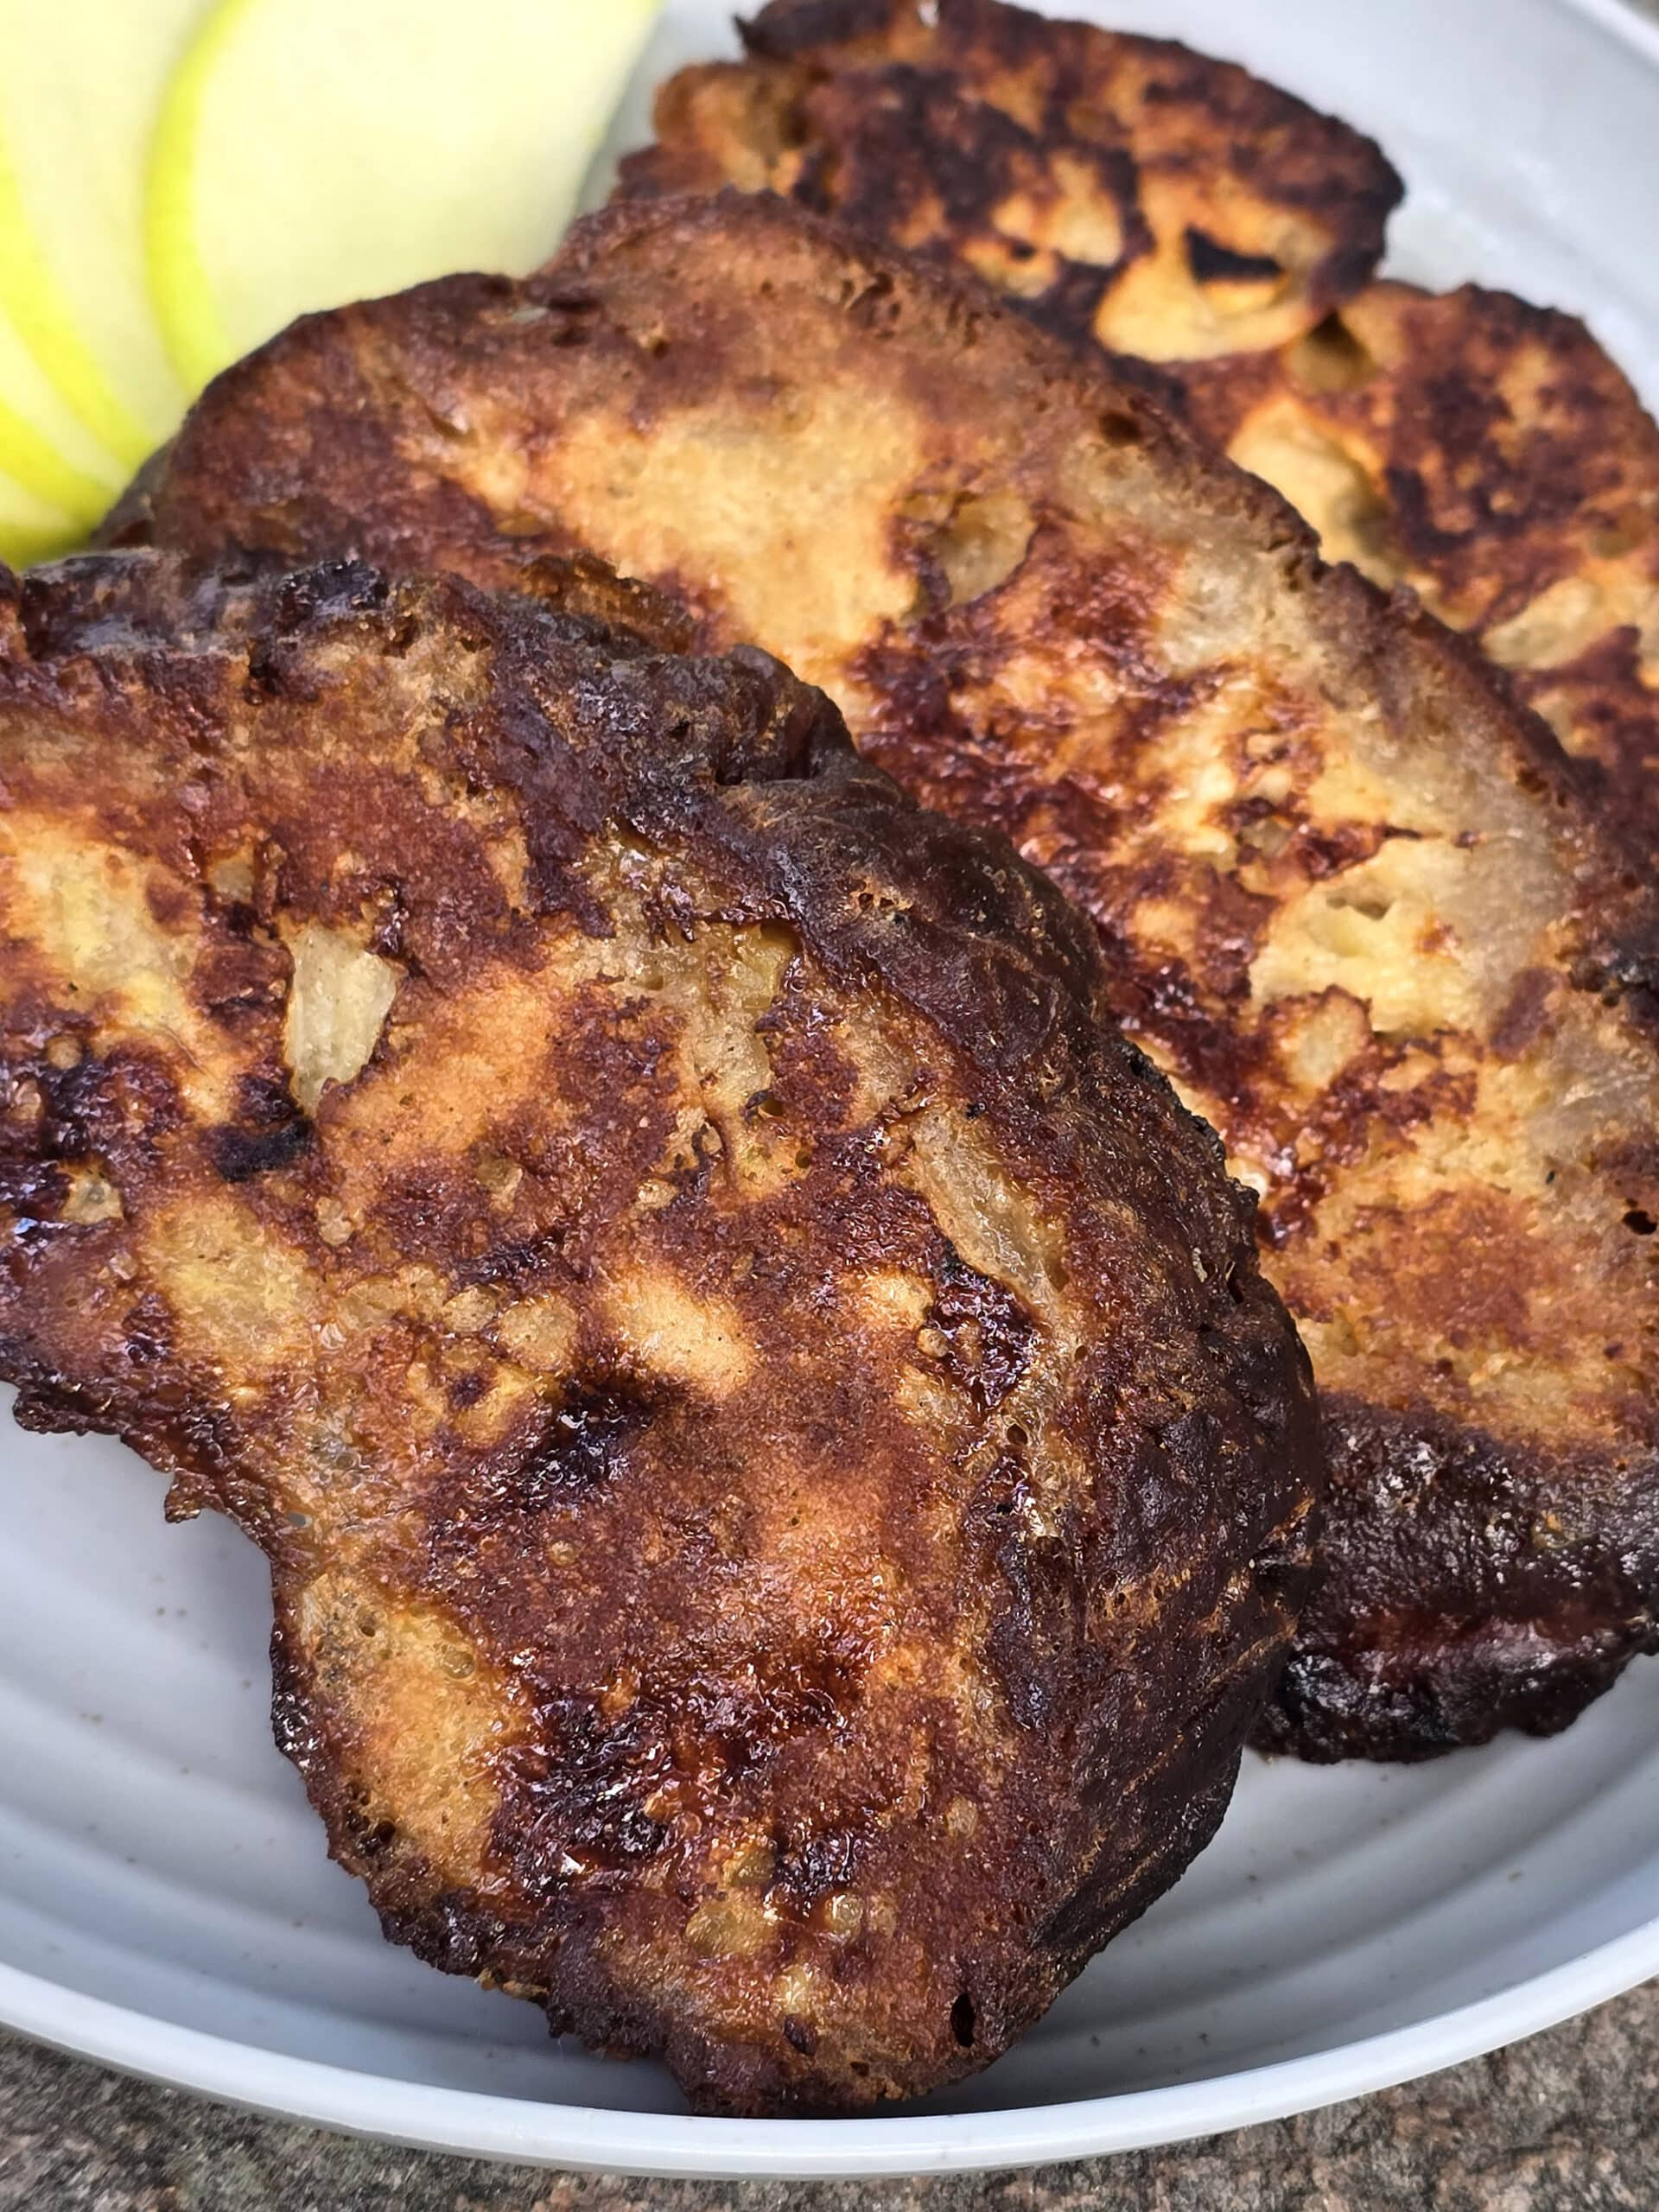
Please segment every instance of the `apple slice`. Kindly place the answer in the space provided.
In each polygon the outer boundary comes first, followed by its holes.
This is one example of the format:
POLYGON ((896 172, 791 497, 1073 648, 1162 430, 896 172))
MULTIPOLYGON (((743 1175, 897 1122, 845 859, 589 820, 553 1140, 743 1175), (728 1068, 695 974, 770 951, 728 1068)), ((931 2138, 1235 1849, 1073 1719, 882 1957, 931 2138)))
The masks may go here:
POLYGON ((14 569, 22 569, 74 550, 86 537, 86 526, 82 521, 34 495, 14 480, 0 474, 0 558, 14 569))
POLYGON ((391 290, 456 269, 528 270, 552 253, 657 10, 653 0, 216 0, 168 87, 154 144, 146 204, 149 284, 176 372, 191 390, 302 312, 391 290))
MULTIPOLYGON (((11 479, 33 499, 65 515, 86 535, 102 518, 125 481, 124 473, 101 454, 90 472, 73 465, 35 426, 34 423, 3 397, 0 397, 0 474, 11 479)), ((11 331, 0 325, 0 395, 25 387, 31 382, 23 372, 29 365, 11 331)))
POLYGON ((21 207, 21 185, 10 161, 0 118, 0 474, 12 479, 31 499, 67 515, 85 533, 110 505, 148 447, 140 433, 121 447, 106 443, 92 431, 43 364, 52 351, 44 336, 54 327, 73 340, 73 329, 21 207))
MULTIPOLYGON (((208 0, 0 0, 0 38, 6 60, 0 73, 0 308, 78 425, 128 473, 175 428, 187 400, 162 342, 146 282, 142 189, 151 141, 167 86, 208 0)), ((72 457, 79 457, 74 434, 64 435, 61 419, 40 425, 72 457)))
MULTIPOLYGON (((23 480, 41 496, 67 505, 93 522, 134 467, 146 448, 135 424, 130 436, 114 447, 87 427, 87 410, 75 406, 50 372, 55 336, 65 351, 79 340, 20 208, 16 181, 0 137, 0 468, 23 480)), ((112 393, 105 393, 111 423, 122 412, 112 393)))

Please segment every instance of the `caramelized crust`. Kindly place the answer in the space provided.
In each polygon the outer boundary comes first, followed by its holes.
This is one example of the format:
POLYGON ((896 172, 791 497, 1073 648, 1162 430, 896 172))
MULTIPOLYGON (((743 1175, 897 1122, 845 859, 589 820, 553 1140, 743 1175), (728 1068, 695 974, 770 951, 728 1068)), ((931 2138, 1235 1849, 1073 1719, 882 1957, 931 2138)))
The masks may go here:
POLYGON ((1659 433, 1627 380, 1576 319, 1471 285, 1441 296, 1390 281, 1369 284, 1399 184, 1370 143, 1239 70, 1169 45, 1031 15, 990 0, 948 0, 931 23, 912 0, 774 0, 745 31, 748 60, 683 70, 658 95, 656 144, 624 163, 622 191, 771 189, 837 216, 866 235, 963 262, 1051 327, 1118 353, 1117 369, 1179 407, 1236 461, 1282 491, 1320 535, 1327 558, 1350 561, 1384 586, 1408 582, 1445 622, 1474 635, 1580 760, 1607 813, 1644 860, 1659 834, 1659 433))
POLYGON ((1328 558, 1349 560, 1383 584, 1408 583, 1441 619, 1476 637, 1582 763, 1606 815, 1645 861, 1659 842, 1659 431, 1627 380, 1578 320, 1472 286, 1441 296, 1380 282, 1294 346, 1188 367, 1181 372, 1192 420, 1236 460, 1284 492, 1319 533, 1328 558))
POLYGON ((1560 1728, 1655 1635, 1659 1062, 1652 1029, 1654 908, 1587 811, 1558 747, 1466 645, 1348 570, 1321 569, 1306 531, 1278 497, 1183 435, 1135 391, 1050 340, 968 278, 861 244, 773 200, 726 198, 618 204, 532 281, 461 278, 302 323, 213 386, 187 426, 153 503, 160 537, 198 550, 361 550, 509 579, 524 557, 582 545, 683 597, 712 642, 754 639, 833 693, 862 748, 941 810, 1004 829, 1092 913, 1106 941, 1115 1007, 1227 1141, 1235 1171, 1261 1191, 1267 1266, 1300 1319, 1329 1405, 1337 1535, 1266 1739, 1316 1756, 1420 1756, 1512 1726, 1560 1728))
POLYGON ((0 632, 0 1361, 27 1424, 119 1433, 173 1476, 172 1513, 228 1512, 271 1563, 279 1737, 391 1932, 440 1966, 504 1983, 607 2048, 664 2055, 700 2104, 732 2111, 844 2110, 933 2087, 988 2062, 1209 1838, 1306 1587, 1319 1439, 1306 1360, 1252 1254, 1249 1200, 1224 1178, 1217 1145, 1109 1025, 1090 927, 1000 839, 925 815, 852 752, 834 709, 760 653, 679 659, 594 620, 344 565, 245 586, 202 582, 143 554, 7 579, 0 632))
POLYGON ((738 188, 778 193, 896 245, 961 260, 1062 334, 1153 359, 1190 359, 1280 344, 1303 333, 1363 284, 1381 258, 1386 219, 1401 196, 1401 182, 1373 142, 1243 70, 1179 46, 977 0, 772 0, 742 31, 747 60, 689 67, 663 86, 655 113, 658 143, 624 163, 621 190, 635 195, 738 188))

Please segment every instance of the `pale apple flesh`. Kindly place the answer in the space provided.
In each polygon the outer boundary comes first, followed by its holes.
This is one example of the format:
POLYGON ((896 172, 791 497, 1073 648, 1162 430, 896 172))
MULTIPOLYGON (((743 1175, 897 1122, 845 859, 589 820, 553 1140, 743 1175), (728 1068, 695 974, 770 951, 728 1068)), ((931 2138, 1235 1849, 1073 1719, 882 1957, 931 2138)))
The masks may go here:
MULTIPOLYGON (((43 8, 37 0, 0 0, 5 67, 0 79, 0 307, 78 424, 128 474, 175 428, 188 397, 168 363, 146 285, 141 183, 166 87, 210 0, 73 0, 73 3, 43 8)), ((74 445, 57 437, 69 458, 74 445)))
POLYGON ((177 377, 192 390, 302 312, 394 289, 461 267, 528 270, 556 246, 657 11, 653 0, 473 0, 459 35, 454 10, 386 0, 219 0, 201 19, 167 92, 149 165, 145 215, 149 288, 177 377))
POLYGON ((425 0, 83 0, 48 10, 28 0, 0 3, 0 557, 18 567, 82 543, 148 454, 172 435, 191 397, 211 374, 301 313, 463 266, 525 270, 554 249, 657 11, 658 0, 476 0, 458 35, 454 10, 425 0))

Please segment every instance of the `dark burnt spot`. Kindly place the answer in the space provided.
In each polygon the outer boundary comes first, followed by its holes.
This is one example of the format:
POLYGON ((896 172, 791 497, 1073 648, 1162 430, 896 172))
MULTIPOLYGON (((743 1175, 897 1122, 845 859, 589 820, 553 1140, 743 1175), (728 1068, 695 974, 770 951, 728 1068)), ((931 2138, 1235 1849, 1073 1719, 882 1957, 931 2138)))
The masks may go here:
POLYGON ((279 1629, 274 1638, 272 1648, 273 1694, 271 1707, 272 1731, 277 1750, 304 1773, 320 1750, 320 1739, 310 1703, 301 1687, 296 1672, 288 1656, 285 1638, 279 1629))
POLYGON ((786 1839, 777 1855, 776 1897, 804 1913, 825 1897, 854 1886, 861 1853, 861 1838, 848 1829, 786 1839))
POLYGON ((803 2056, 810 2057, 817 2050, 818 2037, 809 2024, 792 2015, 785 2015, 782 2023, 783 2035, 790 2047, 803 2056))
POLYGON ((558 1408, 552 1414, 510 1478, 513 1503, 526 1512, 577 1503, 586 1495, 612 1482, 622 1471, 652 1417, 652 1408, 640 1395, 601 1383, 575 1383, 558 1408))
POLYGON ((1299 823, 1295 834, 1295 855, 1300 865, 1311 880, 1325 880, 1372 859, 1391 837, 1409 837, 1414 833, 1397 830, 1378 822, 1348 821, 1329 828, 1319 828, 1310 823, 1299 823))
POLYGON ((1084 1604, 1081 1572, 1071 1546, 1062 1535, 1036 1535, 1027 1527, 1016 1500, 1014 1513, 1001 1524, 1006 1531, 995 1548, 994 1564, 1003 1589, 1003 1602, 988 1638, 988 1651, 1001 1687, 1010 1715, 1019 1728, 1031 1730, 1051 1726, 1058 1718, 1057 1686, 1061 1678, 1051 1662, 1075 1637, 1084 1604))
MULTIPOLYGON (((1047 1726, 1055 1717, 1055 1676, 1049 1660, 1076 1631, 1084 1602, 1082 1566, 1067 1534, 1038 1533, 1030 1516, 1032 1497, 1028 1474, 1015 1450, 1002 1453, 980 1480, 969 1509, 966 1530, 976 1586, 989 1586, 995 1594, 987 1652, 1015 1726, 1027 1730, 1047 1726)), ((1147 1484, 1125 1485, 1125 1498, 1145 1506, 1147 1484)))
POLYGON ((314 697, 318 677, 309 653, 317 628, 374 614, 385 607, 390 589, 385 575, 359 561, 348 558, 321 563, 282 577, 270 595, 271 622, 264 632, 250 642, 244 692, 251 704, 314 697))
POLYGON ((214 1170, 224 1182, 234 1185, 290 1166, 312 1142, 313 1127, 283 1085, 266 1077, 244 1076, 239 1084, 238 1120, 208 1130, 205 1140, 214 1170))
MULTIPOLYGON (((1201 1323, 1198 1333, 1199 1342, 1221 1370, 1229 1373, 1242 1401, 1265 1437, 1274 1433, 1285 1417, 1287 1393, 1282 1363, 1262 1357, 1257 1335, 1252 1325, 1240 1325, 1236 1316, 1229 1321, 1201 1323)), ((1228 1286, 1235 1308, 1246 1306, 1246 1294, 1235 1273, 1229 1273, 1228 1286)), ((1266 1294, 1259 1277, 1254 1278, 1258 1300, 1266 1294)))
POLYGON ((1256 1588, 1266 1602, 1294 1611, 1299 1609, 1313 1574, 1313 1554, 1306 1522, 1280 1536, 1255 1554, 1250 1564, 1256 1588))
POLYGON ((592 1699, 563 1695, 540 1707, 533 1745, 520 1747, 505 1761, 504 1791, 494 1824, 497 1848, 515 1861, 518 1878, 531 1895, 544 1896, 563 1888, 573 1876, 621 1872, 657 1853, 667 1840, 668 1827, 644 1809, 671 1777, 672 1749, 659 1717, 644 1700, 609 1720, 592 1699))
POLYGON ((1245 887, 1232 875, 1216 873, 1195 887, 1194 947, 1199 976, 1212 1001, 1241 1006, 1249 1001, 1251 968, 1270 922, 1274 901, 1245 887))
POLYGON ((73 1384, 60 1376, 32 1371, 28 1353, 18 1355, 13 1349, 15 1340, 0 1338, 0 1357, 5 1359, 4 1373, 17 1387, 11 1415, 18 1427, 33 1433, 79 1434, 112 1432, 109 1396, 98 1390, 73 1384))
POLYGON ((1649 1500, 1613 1534, 1580 1520, 1562 1528, 1554 1470, 1537 1450, 1419 1408, 1400 1413, 1331 1391, 1323 1402, 1332 1474, 1320 1565, 1291 1666, 1255 1736, 1262 1750, 1290 1749, 1320 1764, 1355 1755, 1417 1760, 1515 1728, 1539 1736, 1557 1733, 1616 1679, 1633 1649, 1653 1649, 1651 1594, 1659 1549, 1659 1527, 1649 1500), (1524 1633, 1447 1639, 1444 1626, 1457 1604, 1469 1605, 1471 1574, 1488 1617, 1524 1633), (1377 1496, 1392 1498, 1402 1540, 1384 1545, 1364 1538, 1377 1496), (1544 1618, 1560 1640, 1548 1664, 1541 1664, 1535 1638, 1544 1618))
POLYGON ((976 2027, 976 2008, 970 1994, 964 1990, 952 2004, 950 2019, 951 2033, 956 2043, 964 2050, 972 2048, 975 2041, 976 2027))
POLYGON ((384 959, 404 962, 418 971, 419 963, 410 956, 405 942, 405 933, 411 910, 405 885, 399 880, 383 887, 369 943, 370 950, 384 959))
POLYGON ((234 901, 220 917, 226 938, 210 939, 191 981, 192 995, 210 1020, 233 1034, 274 1014, 286 989, 284 957, 270 946, 256 941, 259 925, 252 906, 234 901))
POLYGON ((941 1362, 954 1382, 969 1392, 981 1411, 995 1410, 1021 1382, 1035 1354, 1036 1325, 1020 1300, 1003 1285, 972 1268, 948 1242, 933 1271, 935 1294, 924 1324, 944 1341, 941 1362))
POLYGON ((41 1148, 56 1158, 73 1160, 109 1150, 111 1138, 118 1136, 126 1123, 123 1077, 141 1073, 87 1052, 69 1068, 58 1068, 43 1058, 32 1064, 29 1071, 40 1091, 42 1105, 40 1135, 41 1148))
POLYGON ((711 1752, 719 1759, 729 1783, 766 1771, 779 1750, 797 1746, 811 1733, 841 1733, 858 1703, 868 1654, 826 1644, 757 1652, 742 1675, 731 1677, 698 1676, 664 1701, 671 1707, 676 1741, 690 1766, 701 1766, 711 1752))
POLYGON ((319 620, 335 620, 381 608, 386 604, 390 588, 385 574, 361 561, 349 558, 321 562, 282 578, 271 602, 274 626, 280 630, 299 629, 319 620))
POLYGON ((421 1961, 442 1972, 480 1979, 490 1961, 506 1955, 515 1930, 507 1917, 481 1904, 476 1891, 438 1893, 415 1913, 382 1905, 379 1915, 382 1929, 388 1941, 406 1945, 421 1961))
MULTIPOLYGON (((546 1084, 549 1096, 572 1102, 568 1115, 518 1111, 493 1133, 491 1145, 525 1172, 514 1211, 514 1230, 549 1259, 560 1245, 575 1263, 587 1242, 626 1206, 667 1148, 679 1106, 672 1021, 661 1007, 645 996, 620 1001, 614 990, 595 985, 577 994, 548 1045, 546 1084)), ((442 1249, 446 1264, 483 1265, 498 1246, 499 1227, 489 1192, 473 1171, 416 1170, 390 1183, 382 1204, 388 1224, 411 1251, 442 1249)))
POLYGON ((10 1234, 16 1242, 26 1245, 37 1243, 69 1226, 57 1220, 70 1189, 67 1175, 58 1163, 25 1156, 16 1158, 0 1157, 0 1209, 14 1217, 10 1234))
MULTIPOLYGON (((603 302, 592 289, 543 276, 531 278, 524 289, 528 296, 546 308, 576 319, 591 320, 600 314, 603 302)), ((514 309, 510 312, 517 318, 519 310, 514 309)))
MULTIPOLYGON (((1015 305, 1033 321, 1054 335, 1075 343, 1090 340, 1103 300, 1109 288, 1109 274, 1096 264, 1064 261, 1052 283, 1035 297, 1023 298, 1013 295, 1015 305)), ((1141 229, 1137 210, 1135 228, 1141 229)), ((1123 259, 1132 257, 1127 250, 1123 259)))
POLYGON ((10 1177, 11 1197, 0 1201, 35 1236, 45 1224, 48 1233, 57 1233, 57 1216, 71 1192, 59 1165, 86 1164, 123 1191, 142 1178, 159 1144, 180 1122, 182 1110, 177 1092, 164 1066, 141 1049, 121 1049, 103 1059, 87 1052, 68 1066, 57 1064, 55 1046, 0 1067, 0 1176, 10 1177))
MULTIPOLYGON (((162 931, 175 934, 194 921, 197 900, 194 888, 169 875, 153 879, 144 887, 144 902, 149 915, 162 931)), ((201 798, 200 790, 186 790, 181 802, 188 805, 201 798)))
MULTIPOLYGON (((1570 748, 1574 772, 1607 821, 1624 831, 1639 870, 1645 870, 1659 833, 1659 705, 1642 674, 1639 631, 1633 625, 1611 631, 1569 664, 1512 672, 1524 697, 1544 712, 1570 748)), ((1505 595, 1488 620, 1499 620, 1512 611, 1505 595)))
POLYGON ((896 311, 894 298, 896 287, 892 274, 883 271, 876 274, 860 288, 848 309, 849 320, 862 326, 868 330, 879 331, 881 326, 893 321, 896 311))
POLYGON ((525 1295, 561 1269, 569 1232, 564 1224, 555 1224, 538 1235, 493 1243, 480 1252, 462 1257, 456 1267, 457 1279, 464 1284, 504 1287, 525 1295))
POLYGON ((1313 390, 1326 392, 1347 392, 1359 390, 1377 374, 1379 364, 1340 315, 1332 313, 1291 349, 1286 358, 1293 377, 1313 390))
POLYGON ((825 1020, 813 1001, 810 981, 798 963, 786 970, 779 995, 756 1024, 756 1033, 764 1039, 772 1068, 771 1096, 783 1118, 798 1128, 825 1134, 845 1128, 854 1114, 859 1092, 860 1070, 841 1039, 837 1025, 825 1020))
POLYGON ((128 1363, 140 1370, 159 1370, 174 1351, 172 1318, 164 1299, 153 1292, 139 1298, 129 1310, 122 1330, 122 1349, 128 1363))
MULTIPOLYGON (((879 237, 904 223, 908 244, 938 258, 957 256, 976 243, 990 249, 993 282, 998 257, 1026 268, 1049 250, 1042 232, 1022 238, 1009 230, 1010 208, 1033 200, 1042 215, 1061 196, 1052 175, 1053 137, 1063 135, 1072 170, 1088 172, 1087 193, 1111 212, 1101 226, 1098 257, 1053 255, 1054 274, 1038 291, 1022 285, 1013 297, 1023 314, 1074 339, 1087 338, 1110 281, 1123 265, 1147 251, 1154 241, 1138 197, 1136 162, 1115 127, 1076 134, 1065 119, 1068 99, 1057 92, 1052 116, 1035 132, 996 103, 975 97, 950 71, 891 61, 809 80, 772 121, 779 142, 798 149, 788 189, 798 204, 879 237)), ((632 191, 666 175, 662 149, 631 159, 626 182, 632 191)), ((852 311, 868 315, 873 300, 886 310, 892 280, 884 274, 849 298, 852 311)), ((963 344, 972 344, 979 316, 959 302, 952 321, 963 344)))
POLYGON ((1624 1225, 1633 1233, 1642 1237, 1654 1235, 1659 1225, 1653 1216, 1643 1209, 1632 1207, 1623 1215, 1624 1225))
MULTIPOLYGON (((1344 1166, 1360 1158, 1382 1131, 1399 1139, 1436 1118, 1466 1120, 1473 1116, 1478 1100, 1478 1072, 1440 1066, 1404 1087, 1390 1082, 1389 1076, 1405 1062, 1408 1050, 1438 1054, 1440 1046, 1417 1043, 1412 1047, 1376 1040, 1288 1124, 1283 1162, 1271 1193, 1257 1207, 1257 1243, 1265 1249, 1277 1249, 1315 1229, 1319 1205, 1344 1166)), ((1235 1096, 1246 1095, 1239 1080, 1235 1096)))
POLYGON ((1189 270, 1198 283, 1269 282, 1284 276, 1283 265, 1273 256, 1237 251, 1198 227, 1189 226, 1185 232, 1185 245, 1189 270))
POLYGON ((376 1816, 370 1808, 347 1805, 342 1814, 348 1859, 354 1859, 365 1868, 372 1868, 389 1857, 399 1834, 391 1819, 376 1816))

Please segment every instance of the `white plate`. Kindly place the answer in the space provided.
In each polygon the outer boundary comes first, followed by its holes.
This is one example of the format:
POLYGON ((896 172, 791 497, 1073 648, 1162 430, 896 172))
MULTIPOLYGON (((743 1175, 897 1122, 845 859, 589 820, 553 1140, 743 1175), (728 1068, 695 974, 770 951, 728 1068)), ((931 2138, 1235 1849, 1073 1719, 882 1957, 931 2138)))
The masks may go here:
MULTIPOLYGON (((324 1859, 321 1834, 267 1729, 267 1600, 261 1562, 225 1525, 162 1526, 157 1481, 114 1445, 29 1437, 0 1429, 0 2018, 64 2046, 242 2103, 418 2144, 520 2158, 667 2174, 835 2176, 1007 2165, 1178 2139, 1305 2109, 1433 2069, 1552 2023, 1659 1969, 1659 1668, 1645 1663, 1560 1741, 1507 1742, 1425 1769, 1313 1770, 1250 1761, 1222 1836, 1175 1891, 1101 1958, 1023 2044, 964 2089, 887 2119, 822 2123, 715 2122, 689 2117, 664 2075, 550 2045, 532 2010, 440 1976, 384 1944, 360 1891, 324 1859)), ((1659 35, 1606 0, 1128 0, 1093 8, 1071 8, 1227 53, 1377 132, 1411 183, 1393 265, 1433 283, 1474 276, 1582 311, 1653 397, 1659 380, 1659 35)), ((719 4, 671 0, 649 75, 728 42, 719 4)), ((623 133, 642 136, 643 80, 623 133)))

